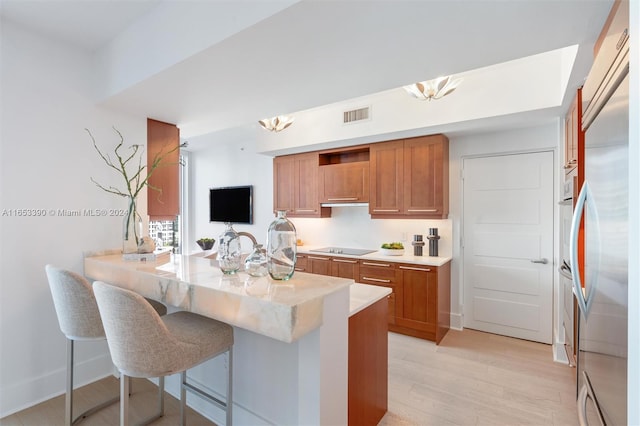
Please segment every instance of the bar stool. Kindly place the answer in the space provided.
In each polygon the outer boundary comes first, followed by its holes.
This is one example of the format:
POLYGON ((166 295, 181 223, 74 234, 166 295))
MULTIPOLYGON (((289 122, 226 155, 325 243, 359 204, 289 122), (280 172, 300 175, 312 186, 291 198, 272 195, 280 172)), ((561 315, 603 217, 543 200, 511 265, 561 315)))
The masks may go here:
MULTIPOLYGON (((45 268, 60 328, 67 340, 67 368, 65 402, 65 425, 70 426, 92 414, 118 401, 119 395, 89 409, 79 415, 74 420, 73 413, 74 341, 92 341, 105 340, 106 338, 95 297, 90 283, 83 277, 73 272, 55 267, 47 264, 45 268)), ((156 301, 149 300, 158 314, 163 316, 167 311, 166 306, 156 301)), ((159 391, 162 396, 164 384, 161 382, 159 391)))
POLYGON ((128 415, 129 403, 126 388, 129 377, 149 378, 154 377, 162 377, 181 372, 180 403, 180 425, 186 425, 186 390, 190 391, 209 401, 226 412, 226 425, 232 425, 232 352, 234 340, 233 328, 225 323, 193 313, 181 311, 161 317, 152 308, 143 297, 134 292, 101 282, 95 281, 93 287, 112 358, 121 375, 120 426, 128 425, 128 415), (226 403, 187 382, 187 370, 225 352, 228 353, 228 371, 226 403))

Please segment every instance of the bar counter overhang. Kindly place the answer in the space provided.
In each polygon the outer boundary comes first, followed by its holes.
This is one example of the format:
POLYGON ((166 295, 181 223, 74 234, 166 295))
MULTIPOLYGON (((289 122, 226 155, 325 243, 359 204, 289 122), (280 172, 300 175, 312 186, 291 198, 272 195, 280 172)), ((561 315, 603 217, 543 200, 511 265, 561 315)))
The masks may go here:
MULTIPOLYGON (((215 261, 204 257, 180 255, 160 255, 153 261, 125 261, 118 252, 85 253, 83 274, 92 280, 99 280, 126 288, 179 309, 201 314, 233 325, 235 334, 234 357, 234 424, 347 424, 347 405, 349 288, 353 280, 297 272, 289 281, 276 281, 266 277, 252 277, 242 272, 232 275, 222 274, 215 261)), ((213 392, 224 395, 224 365, 217 365, 213 359, 210 367, 191 372, 190 376, 213 392)), ((213 409, 205 413, 219 423, 225 417, 213 409)), ((177 382, 174 390, 169 380, 168 389, 172 394, 177 395, 177 382)))

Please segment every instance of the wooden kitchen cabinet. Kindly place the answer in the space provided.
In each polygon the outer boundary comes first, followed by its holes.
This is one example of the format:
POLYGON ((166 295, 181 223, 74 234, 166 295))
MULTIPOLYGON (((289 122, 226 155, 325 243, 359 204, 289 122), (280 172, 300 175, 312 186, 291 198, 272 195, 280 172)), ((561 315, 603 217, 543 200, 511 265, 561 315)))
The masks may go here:
POLYGON ((327 256, 307 255, 307 261, 306 272, 315 274, 331 276, 331 258, 327 256))
POLYGON ((387 297, 388 303, 388 320, 389 326, 396 323, 397 317, 402 315, 401 306, 398 306, 397 301, 402 299, 402 286, 401 277, 398 273, 396 266, 393 262, 384 262, 364 260, 359 260, 359 283, 383 286, 390 288, 393 292, 387 297))
POLYGON ((350 258, 332 257, 331 260, 331 276, 343 278, 348 278, 357 281, 359 276, 359 264, 358 260, 350 258))
POLYGON ((369 161, 361 161, 357 162, 319 166, 319 195, 321 203, 365 203, 369 201, 369 161))
POLYGON ((566 174, 570 173, 578 166, 579 156, 579 146, 583 137, 582 127, 581 125, 582 117, 581 106, 582 102, 581 97, 581 88, 578 90, 565 118, 565 137, 564 160, 564 168, 566 174))
POLYGON ((450 263, 438 267, 413 264, 360 260, 360 283, 385 286, 391 288, 393 292, 388 296, 389 324, 389 330, 399 333, 434 341, 438 344, 450 328, 450 263))
POLYGON ((372 144, 370 151, 370 195, 369 210, 372 218, 396 218, 400 217, 423 218, 448 218, 449 167, 449 156, 448 139, 443 135, 439 134, 402 140, 372 144))
POLYGON ((396 330, 390 327, 391 330, 435 341, 438 345, 450 327, 450 263, 439 267, 435 267, 410 264, 402 264, 398 265, 403 287, 402 299, 395 302, 402 305, 402 316, 397 318, 395 324, 396 330))
POLYGON ((347 147, 335 150, 320 151, 318 159, 319 169, 319 198, 321 203, 365 203, 369 201, 369 145, 358 145, 360 146, 347 147))
POLYGON ((443 218, 448 217, 449 173, 449 154, 448 139, 443 135, 433 135, 404 140, 404 184, 403 191, 404 211, 407 216, 443 218))
POLYGON ((370 186, 369 211, 372 216, 379 216, 383 215, 389 217, 399 216, 404 214, 403 209, 404 173, 403 169, 404 159, 404 140, 384 142, 372 144, 370 148, 370 186))
POLYGON ((349 317, 348 330, 349 339, 348 348, 348 426, 377 425, 387 411, 388 405, 388 336, 386 320, 388 315, 386 301, 382 299, 349 317))
POLYGON ((152 164, 156 157, 172 150, 162 161, 149 178, 147 192, 147 213, 151 221, 175 220, 180 213, 180 207, 179 202, 180 198, 179 179, 180 153, 178 148, 180 144, 180 132, 176 125, 147 118, 147 164, 152 164), (157 187, 160 191, 152 189, 157 187))
POLYGON ((330 208, 320 206, 318 195, 318 152, 306 153, 275 157, 273 161, 274 189, 274 211, 285 210, 290 217, 329 217, 331 212, 330 208))

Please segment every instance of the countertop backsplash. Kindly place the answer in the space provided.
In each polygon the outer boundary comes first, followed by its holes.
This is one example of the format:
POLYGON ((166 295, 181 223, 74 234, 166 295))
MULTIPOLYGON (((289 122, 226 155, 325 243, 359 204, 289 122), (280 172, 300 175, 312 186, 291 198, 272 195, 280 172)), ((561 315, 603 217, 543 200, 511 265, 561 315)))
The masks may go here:
POLYGON ((298 238, 302 240, 304 245, 323 246, 333 246, 353 248, 379 249, 382 243, 398 241, 402 242, 405 248, 405 252, 413 252, 412 242, 414 234, 421 234, 425 243, 423 250, 423 256, 428 256, 428 240, 429 228, 438 228, 439 240, 439 256, 452 257, 452 219, 431 220, 427 219, 371 219, 366 206, 360 207, 333 207, 331 218, 290 218, 296 227, 298 238))

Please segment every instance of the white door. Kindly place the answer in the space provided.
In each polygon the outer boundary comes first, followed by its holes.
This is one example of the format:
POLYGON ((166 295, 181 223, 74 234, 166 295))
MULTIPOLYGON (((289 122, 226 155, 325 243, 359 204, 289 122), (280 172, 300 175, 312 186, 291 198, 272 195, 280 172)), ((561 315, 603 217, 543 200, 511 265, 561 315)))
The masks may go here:
POLYGON ((465 159, 463 165, 463 233, 464 327, 545 343, 552 343, 553 235, 553 152, 539 152, 479 158, 465 159))

